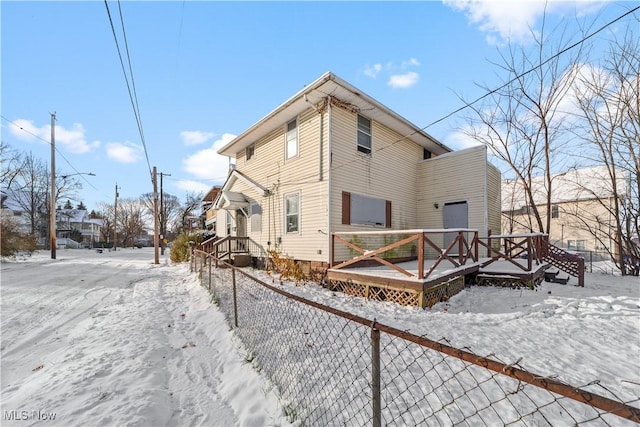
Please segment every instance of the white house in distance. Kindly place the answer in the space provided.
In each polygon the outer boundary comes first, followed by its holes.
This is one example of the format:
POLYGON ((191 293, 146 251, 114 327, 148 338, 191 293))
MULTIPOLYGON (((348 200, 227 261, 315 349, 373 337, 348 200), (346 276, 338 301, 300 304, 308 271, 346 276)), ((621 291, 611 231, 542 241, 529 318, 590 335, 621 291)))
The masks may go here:
POLYGON ((454 152, 418 127, 334 74, 327 72, 287 100, 219 150, 219 154, 235 158, 235 164, 211 208, 215 210, 215 229, 218 236, 248 236, 264 250, 276 249, 295 259, 325 265, 329 260, 331 232, 350 231, 461 228, 478 229, 480 236, 500 233, 500 172, 487 161, 487 149, 482 146, 454 152))
POLYGON ((56 212, 56 235, 59 240, 58 245, 62 244, 72 247, 88 247, 92 248, 94 244, 100 241, 100 235, 101 229, 104 225, 104 219, 90 218, 87 210, 81 209, 58 209, 56 212), (75 230, 81 234, 81 241, 72 241, 71 233, 75 230))

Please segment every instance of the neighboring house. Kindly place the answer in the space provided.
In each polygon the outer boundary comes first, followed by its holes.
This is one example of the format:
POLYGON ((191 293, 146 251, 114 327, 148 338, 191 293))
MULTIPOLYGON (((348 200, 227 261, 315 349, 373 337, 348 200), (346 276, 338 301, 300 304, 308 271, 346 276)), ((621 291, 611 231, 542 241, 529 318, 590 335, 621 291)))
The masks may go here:
POLYGON ((500 233, 500 172, 488 162, 486 147, 482 146, 454 152, 415 125, 332 73, 326 73, 300 91, 219 150, 219 154, 235 158, 235 164, 214 202, 217 236, 248 236, 265 250, 276 249, 298 260, 328 263, 331 233, 341 231, 462 228, 478 229, 481 236, 500 233))
POLYGON ((202 205, 203 215, 202 222, 204 225, 204 229, 213 231, 215 234, 216 230, 216 225, 217 211, 214 207, 214 203, 220 191, 221 187, 219 186, 214 186, 206 193, 202 199, 202 205))
MULTIPOLYGON (((551 214, 549 241, 554 245, 573 251, 617 252, 614 242, 615 236, 614 197, 612 182, 605 166, 601 166, 568 171, 552 177, 551 214)), ((528 207, 521 182, 507 180, 502 183, 502 228, 504 233, 519 233, 539 230, 531 206, 528 207)), ((544 177, 538 177, 532 181, 532 191, 535 204, 546 227, 546 204, 547 192, 544 177)), ((619 176, 617 184, 618 195, 626 195, 626 184, 624 176, 619 176)))
POLYGON ((87 210, 75 209, 58 209, 56 212, 56 237, 63 239, 71 239, 73 230, 75 230, 81 233, 81 241, 77 242, 86 247, 93 247, 94 244, 100 241, 100 231, 104 224, 104 219, 95 219, 89 218, 87 210))
POLYGON ((0 202, 1 214, 3 218, 11 221, 19 229, 17 230, 23 233, 31 233, 31 221, 29 213, 24 210, 23 206, 17 198, 21 196, 10 190, 2 189, 0 192, 0 202))

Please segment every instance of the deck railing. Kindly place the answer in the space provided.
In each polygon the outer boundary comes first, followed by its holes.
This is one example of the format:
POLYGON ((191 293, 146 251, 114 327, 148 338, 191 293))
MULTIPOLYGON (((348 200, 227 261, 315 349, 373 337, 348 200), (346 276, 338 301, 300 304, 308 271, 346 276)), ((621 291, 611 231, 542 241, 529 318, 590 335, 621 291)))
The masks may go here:
POLYGON ((524 234, 490 235, 486 238, 486 243, 483 242, 484 238, 479 240, 479 244, 486 248, 489 259, 481 263, 481 267, 484 268, 497 261, 503 260, 515 266, 519 269, 526 272, 531 272, 535 266, 542 264, 549 250, 548 235, 541 233, 524 233, 524 234))
POLYGON ((225 259, 230 260, 235 255, 243 254, 250 255, 257 257, 265 257, 265 250, 258 244, 250 238, 245 236, 230 236, 220 237, 216 236, 201 243, 198 249, 212 255, 217 259, 225 259))
POLYGON ((335 270, 368 262, 372 262, 387 266, 408 277, 416 278, 421 280, 427 278, 442 261, 449 261, 455 268, 466 265, 470 261, 474 263, 478 261, 478 229, 426 229, 344 232, 334 232, 331 236, 330 259, 330 268, 335 270), (418 271, 417 275, 397 265, 398 260, 417 260, 418 271), (355 256, 350 259, 340 261, 336 261, 338 250, 346 247, 355 256), (425 272, 425 259, 435 259, 434 263, 425 272), (399 254, 406 256, 392 256, 399 254))

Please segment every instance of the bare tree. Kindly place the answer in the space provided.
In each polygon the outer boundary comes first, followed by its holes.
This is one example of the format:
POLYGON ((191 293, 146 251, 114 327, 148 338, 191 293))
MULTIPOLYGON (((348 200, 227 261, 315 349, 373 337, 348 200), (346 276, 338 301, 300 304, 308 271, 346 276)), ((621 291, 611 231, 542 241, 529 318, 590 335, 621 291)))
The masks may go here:
POLYGON ((549 232, 551 227, 552 171, 563 167, 564 159, 557 154, 568 141, 564 137, 564 114, 562 110, 562 102, 572 86, 575 75, 573 66, 583 54, 581 48, 570 51, 561 56, 553 54, 565 48, 564 35, 560 34, 558 43, 551 42, 554 31, 547 34, 544 20, 540 32, 531 31, 534 41, 532 50, 508 45, 506 52, 501 55, 502 63, 496 64, 505 75, 503 85, 497 90, 483 87, 490 95, 479 105, 470 105, 473 113, 467 117, 467 126, 462 130, 465 134, 488 147, 491 154, 504 164, 503 174, 512 177, 513 181, 522 192, 520 196, 524 201, 530 217, 528 228, 532 231, 549 232), (534 178, 544 176, 544 186, 533 186, 534 178))
POLYGON ((576 99, 584 119, 581 127, 577 128, 577 134, 583 141, 579 151, 586 162, 605 165, 606 171, 605 181, 609 187, 610 198, 603 198, 592 189, 586 187, 584 191, 592 191, 593 200, 608 213, 609 218, 594 218, 594 212, 584 212, 577 218, 582 226, 598 240, 602 234, 601 227, 593 227, 594 222, 610 229, 609 236, 613 239, 614 247, 605 246, 622 274, 640 274, 640 247, 637 239, 640 232, 640 39, 631 25, 622 38, 612 40, 607 56, 596 66, 582 67, 576 87, 576 99))
POLYGON ((19 166, 17 166, 17 172, 13 179, 9 188, 16 203, 26 214, 29 218, 30 232, 35 235, 40 231, 46 230, 46 219, 49 213, 49 173, 47 165, 41 160, 34 157, 32 153, 28 153, 21 156, 19 166))
POLYGON ((137 237, 146 233, 146 228, 148 216, 145 210, 144 204, 138 199, 120 199, 118 205, 117 220, 118 240, 122 246, 133 246, 134 242, 137 237))
POLYGON ((114 205, 106 202, 103 202, 99 204, 96 216, 103 219, 103 225, 100 231, 100 241, 103 242, 111 243, 114 235, 114 205))
MULTIPOLYGON (((158 200, 159 232, 165 239, 169 230, 173 229, 173 225, 179 218, 182 208, 180 201, 176 196, 163 192, 161 200, 158 200)), ((146 193, 141 196, 141 199, 150 215, 153 216, 154 206, 153 193, 146 193)), ((164 241, 160 240, 161 254, 164 254, 165 245, 164 241)))
POLYGON ((185 200, 178 213, 176 220, 173 225, 173 231, 177 234, 188 229, 190 224, 190 218, 192 218, 199 215, 198 209, 202 206, 202 194, 192 193, 186 193, 185 200))
POLYGON ((19 172, 19 168, 21 161, 21 157, 20 152, 12 148, 4 142, 0 142, 0 187, 6 189, 11 187, 14 179, 19 172))

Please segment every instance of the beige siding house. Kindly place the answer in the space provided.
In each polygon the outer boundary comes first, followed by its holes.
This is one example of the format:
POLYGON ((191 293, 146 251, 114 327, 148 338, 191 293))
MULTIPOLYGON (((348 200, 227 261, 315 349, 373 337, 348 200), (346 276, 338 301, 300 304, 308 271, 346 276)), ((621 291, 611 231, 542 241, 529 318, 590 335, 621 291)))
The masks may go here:
POLYGON ((454 152, 416 126, 332 73, 325 73, 219 150, 219 154, 235 158, 235 164, 212 207, 216 212, 216 231, 219 236, 248 236, 265 250, 276 249, 298 260, 328 263, 331 233, 341 231, 458 227, 475 228, 485 237, 490 229, 494 234, 500 232, 500 174, 487 160, 486 147, 480 147, 454 152))
MULTIPOLYGON (((615 216, 612 183, 605 165, 563 172, 552 177, 551 210, 550 228, 548 231, 550 244, 573 251, 589 251, 616 254, 617 250, 615 243, 615 216)), ((502 183, 502 227, 505 233, 519 233, 539 230, 532 209, 528 204, 520 182, 507 180, 502 183)), ((546 209, 547 192, 543 177, 533 179, 532 192, 535 204, 538 208, 543 224, 547 222, 546 209)), ((627 183, 622 175, 618 179, 617 186, 619 194, 624 197, 627 183)))

